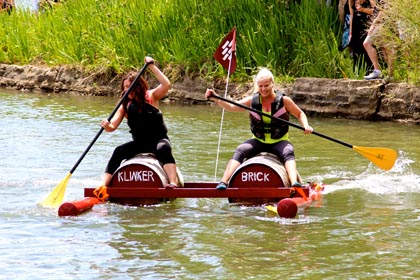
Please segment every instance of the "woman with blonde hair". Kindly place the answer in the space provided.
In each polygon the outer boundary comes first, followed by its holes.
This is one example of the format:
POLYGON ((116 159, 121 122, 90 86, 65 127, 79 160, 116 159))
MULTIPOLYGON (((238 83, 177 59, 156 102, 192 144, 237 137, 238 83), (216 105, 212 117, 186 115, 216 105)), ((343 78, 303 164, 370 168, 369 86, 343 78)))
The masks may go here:
MULTIPOLYGON (((297 118, 304 128, 304 133, 309 134, 314 130, 309 124, 306 115, 295 103, 291 98, 274 89, 274 77, 271 71, 266 68, 261 68, 254 80, 255 93, 236 102, 246 107, 250 107, 266 114, 271 114, 274 118, 270 118, 254 112, 250 112, 251 131, 253 134, 253 138, 247 140, 238 146, 227 166, 220 182, 217 186, 217 189, 227 189, 228 182, 233 173, 245 159, 253 157, 262 152, 267 152, 276 155, 284 165, 293 188, 301 186, 299 181, 294 152, 294 148, 289 139, 288 129, 290 125, 277 119, 280 118, 289 121, 289 113, 297 118)), ((207 89, 205 96, 213 100, 221 107, 227 111, 234 112, 240 112, 245 111, 245 109, 211 96, 216 94, 213 89, 207 89)))

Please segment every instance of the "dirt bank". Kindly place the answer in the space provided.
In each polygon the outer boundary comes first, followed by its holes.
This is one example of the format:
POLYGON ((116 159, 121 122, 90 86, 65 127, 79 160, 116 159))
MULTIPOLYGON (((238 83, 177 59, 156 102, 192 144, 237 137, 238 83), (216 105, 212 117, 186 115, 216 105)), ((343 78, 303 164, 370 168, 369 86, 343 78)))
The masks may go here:
MULTIPOLYGON (((368 81, 341 79, 336 80, 315 78, 299 78, 292 84, 281 88, 310 116, 349 118, 353 119, 376 120, 407 122, 420 124, 420 88, 403 83, 386 83, 382 80, 368 81)), ((55 67, 21 66, 0 64, 0 87, 14 90, 34 92, 88 95, 119 96, 120 92, 119 87, 121 77, 112 73, 98 73, 88 74, 75 67, 55 67)), ((186 104, 208 104, 207 100, 203 98, 205 89, 208 83, 203 80, 184 77, 174 82, 169 97, 165 102, 176 102, 186 104)), ((252 84, 237 85, 231 84, 229 90, 230 97, 235 99, 252 93, 252 84)), ((216 83, 214 87, 219 88, 219 92, 224 92, 225 85, 223 81, 216 83)), ((153 86, 153 78, 150 85, 153 86)))

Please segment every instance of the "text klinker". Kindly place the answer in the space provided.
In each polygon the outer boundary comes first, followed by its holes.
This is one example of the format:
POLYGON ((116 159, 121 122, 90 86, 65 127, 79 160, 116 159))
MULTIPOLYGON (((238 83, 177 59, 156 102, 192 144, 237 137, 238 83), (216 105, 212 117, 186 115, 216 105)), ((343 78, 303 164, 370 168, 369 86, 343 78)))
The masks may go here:
POLYGON ((154 182, 153 171, 124 171, 122 172, 118 172, 118 182, 154 182))

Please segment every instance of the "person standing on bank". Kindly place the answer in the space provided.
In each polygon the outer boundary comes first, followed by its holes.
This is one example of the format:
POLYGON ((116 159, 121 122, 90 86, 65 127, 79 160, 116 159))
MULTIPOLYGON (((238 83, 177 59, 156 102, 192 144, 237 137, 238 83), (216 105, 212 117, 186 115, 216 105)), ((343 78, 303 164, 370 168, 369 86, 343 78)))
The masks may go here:
POLYGON ((376 4, 376 0, 349 0, 348 2, 350 13, 350 41, 349 46, 352 50, 353 67, 353 71, 358 75, 360 69, 364 68, 363 65, 367 66, 366 67, 366 73, 368 73, 372 67, 372 63, 363 45, 363 43, 367 35, 367 31, 371 23, 371 18, 374 13, 374 8, 376 4))
MULTIPOLYGON (((234 172, 244 160, 253 157, 262 152, 268 152, 277 156, 284 165, 288 174, 289 180, 293 187, 300 187, 293 146, 289 140, 288 132, 289 126, 288 124, 275 119, 280 118, 285 120, 289 120, 289 113, 297 118, 304 128, 304 133, 309 134, 314 130, 309 124, 306 114, 295 104, 293 100, 274 89, 274 77, 271 71, 266 68, 261 68, 254 80, 255 93, 238 101, 237 103, 272 115, 273 119, 250 111, 251 131, 254 136, 237 147, 232 157, 227 166, 220 182, 216 188, 221 190, 227 188, 228 181, 234 172)), ((221 107, 226 110, 232 112, 240 112, 245 111, 245 109, 210 96, 217 95, 213 89, 207 89, 205 96, 211 100, 212 99, 221 107)))
MULTIPOLYGON (((156 65, 153 58, 146 56, 144 62, 149 63, 148 68, 160 83, 156 88, 150 89, 146 80, 141 77, 128 95, 126 99, 111 120, 102 120, 101 125, 106 132, 113 132, 118 128, 125 116, 133 140, 117 147, 114 151, 109 161, 104 174, 102 182, 102 186, 107 186, 110 182, 112 175, 120 165, 122 161, 131 158, 140 153, 153 153, 161 163, 169 179, 169 184, 164 187, 171 188, 178 187, 176 167, 176 163, 172 153, 171 143, 167 134, 168 131, 164 122, 162 113, 159 109, 159 100, 165 97, 171 85, 169 80, 156 65)), ((122 96, 129 88, 138 73, 133 72, 124 77, 121 84, 122 96)))
MULTIPOLYGON (((373 64, 374 69, 370 74, 364 77, 365 80, 381 79, 382 74, 381 69, 379 64, 378 53, 376 48, 375 44, 377 40, 378 34, 383 23, 381 22, 383 19, 383 8, 384 2, 379 1, 375 10, 377 12, 377 16, 373 21, 368 31, 368 34, 363 43, 365 49, 369 57, 373 64)), ((396 52, 393 48, 382 46, 382 51, 388 67, 388 79, 393 81, 393 69, 396 52)))

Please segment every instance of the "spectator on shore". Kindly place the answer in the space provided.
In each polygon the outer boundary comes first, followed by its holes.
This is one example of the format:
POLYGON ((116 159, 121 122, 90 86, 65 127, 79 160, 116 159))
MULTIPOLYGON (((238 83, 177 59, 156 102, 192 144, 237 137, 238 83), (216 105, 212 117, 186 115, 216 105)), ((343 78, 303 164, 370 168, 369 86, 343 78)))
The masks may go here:
POLYGON ((360 68, 365 64, 366 69, 371 69, 372 63, 363 45, 363 43, 367 35, 367 31, 371 23, 371 17, 374 13, 376 4, 376 0, 349 0, 350 20, 350 46, 353 52, 353 70, 356 74, 360 68))
MULTIPOLYGON (((366 38, 363 43, 364 47, 366 50, 373 65, 373 71, 368 75, 363 77, 365 80, 382 79, 382 74, 379 63, 377 48, 379 46, 375 46, 382 22, 383 16, 382 7, 383 9, 383 3, 376 6, 379 12, 377 16, 369 29, 368 34, 366 38)), ((381 45, 381 49, 388 67, 388 76, 391 81, 393 78, 393 65, 395 58, 395 50, 381 45)))
MULTIPOLYGON (((349 0, 340 0, 339 9, 340 22, 343 24, 343 31, 342 38, 341 42, 339 46, 339 51, 342 51, 348 47, 350 42, 350 14, 349 3, 348 5, 349 0)), ((349 52, 352 53, 351 48, 349 48, 349 52)))

